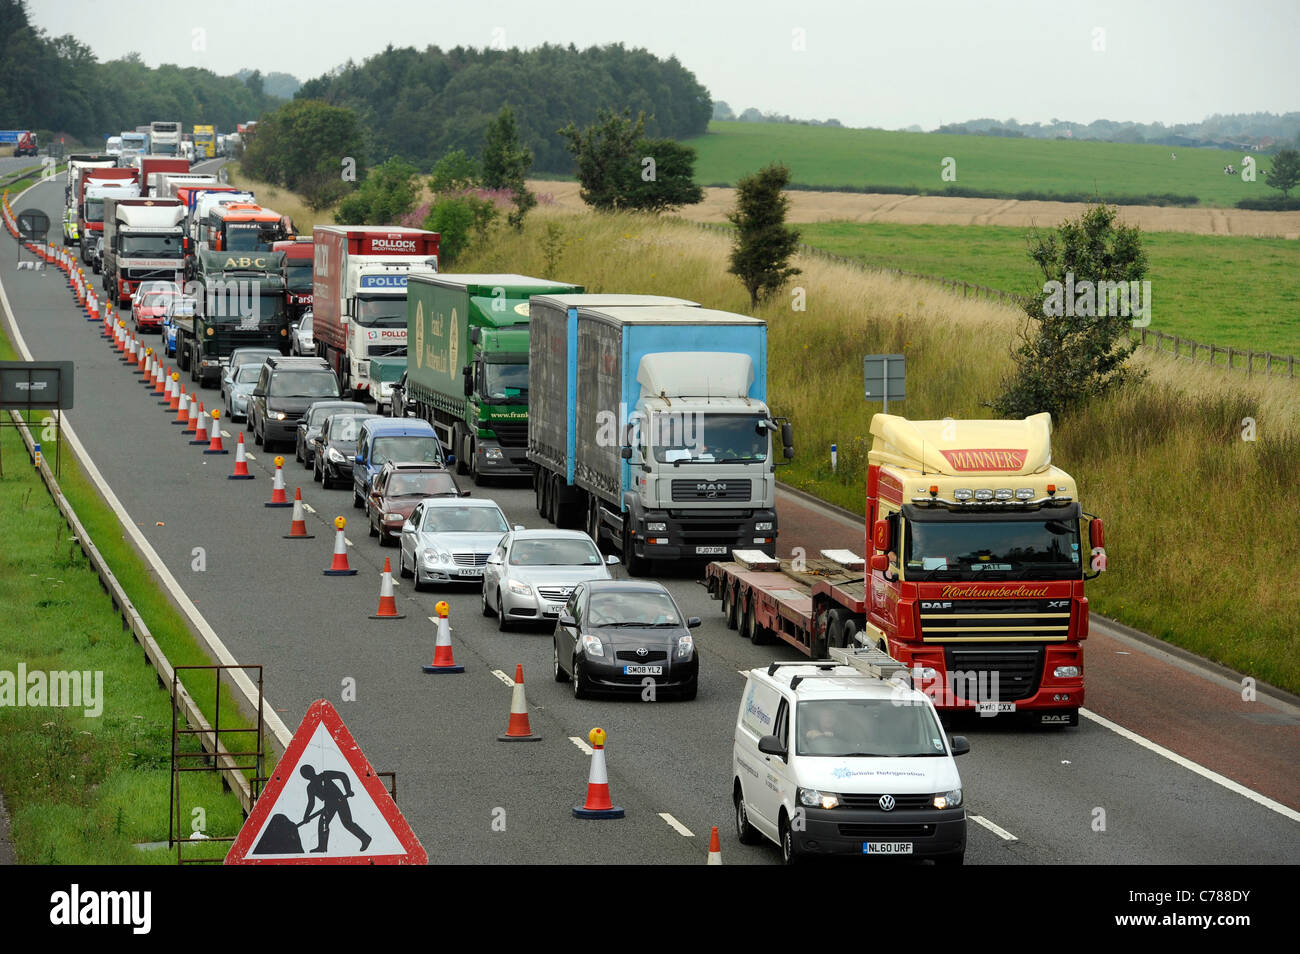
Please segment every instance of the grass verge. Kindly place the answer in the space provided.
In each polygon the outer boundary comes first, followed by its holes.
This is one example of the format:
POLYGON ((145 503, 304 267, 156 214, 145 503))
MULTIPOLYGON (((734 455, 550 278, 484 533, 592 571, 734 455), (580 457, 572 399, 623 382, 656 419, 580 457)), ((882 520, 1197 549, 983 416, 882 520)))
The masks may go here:
POLYGON ((238 162, 227 162, 225 166, 230 184, 255 193, 258 204, 291 218, 299 234, 309 236, 316 225, 329 225, 334 223, 333 208, 318 211, 312 210, 302 197, 287 189, 254 179, 244 174, 238 162))
MULTIPOLYGON (((1108 520, 1110 570, 1088 588, 1096 610, 1178 645, 1291 691, 1300 690, 1300 655, 1293 620, 1300 617, 1300 594, 1287 571, 1300 549, 1300 503, 1283 489, 1300 486, 1300 382, 1246 380, 1143 350, 1133 359, 1148 378, 1057 423, 1053 460, 1078 480, 1084 507, 1108 520), (1241 440, 1245 417, 1254 419, 1257 441, 1241 440)), ((907 356, 910 397, 890 410, 915 419, 991 417, 985 406, 1010 368, 1018 314, 996 303, 964 299, 932 285, 804 257, 796 262, 804 270, 779 297, 756 310, 769 324, 769 400, 775 412, 793 418, 798 459, 777 472, 782 481, 857 512, 863 512, 869 420, 874 410, 862 397, 862 355, 900 352, 907 356), (839 472, 830 474, 829 445, 839 443, 839 472), (806 310, 794 310, 796 288, 804 290, 806 310)), ((522 235, 499 229, 488 245, 468 251, 459 266, 462 271, 508 271, 582 283, 588 291, 677 295, 723 310, 749 313, 748 297, 727 270, 728 239, 684 223, 632 215, 532 216, 522 235), (540 246, 547 223, 560 223, 567 245, 550 275, 540 246)))

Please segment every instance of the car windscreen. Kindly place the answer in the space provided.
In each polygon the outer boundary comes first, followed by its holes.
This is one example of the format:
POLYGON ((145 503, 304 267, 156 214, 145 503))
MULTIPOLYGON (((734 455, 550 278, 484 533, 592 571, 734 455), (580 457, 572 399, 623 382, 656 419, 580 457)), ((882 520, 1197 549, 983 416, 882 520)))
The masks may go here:
POLYGON ((391 496, 418 495, 429 496, 458 492, 453 479, 449 473, 415 473, 411 474, 393 474, 386 487, 386 493, 391 496))
POLYGON ((593 592, 588 604, 586 620, 594 626, 612 627, 621 625, 655 627, 678 627, 682 625, 680 615, 670 596, 662 592, 635 591, 593 592))
POLYGON ((460 532, 505 533, 509 529, 504 517, 497 508, 481 506, 477 507, 455 508, 433 507, 428 508, 421 529, 431 532, 460 532))
POLYGON ((255 384, 261 371, 261 366, 253 363, 249 363, 239 366, 236 370, 234 379, 237 384, 255 384))
POLYGON ((331 442, 350 442, 355 443, 363 420, 355 416, 349 415, 341 415, 334 419, 330 420, 328 437, 331 442))
POLYGON ((803 756, 851 757, 940 757, 946 755, 943 730, 925 703, 901 704, 892 699, 837 699, 798 702, 794 730, 797 753, 803 756))
POLYGON ((513 565, 524 566, 597 566, 602 564, 601 556, 589 539, 565 538, 518 539, 511 549, 509 562, 513 565))
POLYGON ((1030 520, 905 520, 904 546, 905 578, 923 581, 1022 579, 1043 580, 1080 579, 1082 574, 1078 519, 1042 518, 1030 520))
POLYGON ((443 459, 440 442, 436 436, 386 436, 375 438, 369 462, 375 466, 379 466, 388 461, 442 463, 443 459))
POLYGON ((269 387, 269 397, 335 397, 339 395, 337 380, 332 372, 323 370, 319 371, 287 371, 281 370, 272 375, 269 387))

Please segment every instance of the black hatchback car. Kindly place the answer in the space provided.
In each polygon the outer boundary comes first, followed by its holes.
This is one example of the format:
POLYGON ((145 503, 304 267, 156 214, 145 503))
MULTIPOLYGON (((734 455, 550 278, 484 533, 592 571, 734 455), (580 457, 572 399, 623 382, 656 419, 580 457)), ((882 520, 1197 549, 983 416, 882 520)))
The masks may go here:
POLYGON ((691 700, 696 697, 698 681, 698 657, 689 630, 701 625, 698 617, 684 618, 668 590, 656 581, 594 580, 579 584, 559 615, 553 644, 553 673, 557 682, 571 681, 575 698, 585 698, 594 692, 623 692, 641 694, 653 682, 656 697, 660 692, 691 700))

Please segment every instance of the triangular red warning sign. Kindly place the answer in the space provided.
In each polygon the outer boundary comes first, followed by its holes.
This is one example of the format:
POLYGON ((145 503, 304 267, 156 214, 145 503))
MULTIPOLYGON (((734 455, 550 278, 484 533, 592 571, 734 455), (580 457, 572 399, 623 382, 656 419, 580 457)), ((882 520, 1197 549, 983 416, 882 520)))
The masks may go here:
POLYGON ((311 706, 226 857, 225 864, 427 864, 427 854, 332 705, 320 699, 311 706))

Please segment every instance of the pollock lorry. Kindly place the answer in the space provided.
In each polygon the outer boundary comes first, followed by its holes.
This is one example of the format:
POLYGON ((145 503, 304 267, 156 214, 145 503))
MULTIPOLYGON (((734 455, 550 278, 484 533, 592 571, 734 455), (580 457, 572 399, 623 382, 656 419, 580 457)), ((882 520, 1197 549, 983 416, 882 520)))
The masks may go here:
POLYGON ((890 414, 873 415, 866 489, 864 558, 848 550, 822 550, 821 556, 779 560, 742 552, 706 568, 709 593, 720 601, 728 625, 756 643, 779 638, 817 660, 836 648, 875 647, 911 669, 914 686, 930 695, 938 709, 993 714, 1023 712, 1042 725, 1077 726, 1079 707, 1084 704, 1083 640, 1088 636, 1089 612, 1083 584, 1105 569, 1103 521, 1081 510, 1075 479, 1051 463, 1050 415, 1043 413, 1018 421, 910 421, 890 414))
POLYGON ((433 232, 399 227, 317 226, 313 233, 313 337, 316 354, 326 360, 339 377, 342 389, 353 391, 358 400, 371 396, 370 359, 407 353, 407 278, 412 272, 435 273, 440 235, 433 232))
POLYGON ((774 552, 777 534, 773 434, 780 435, 785 460, 794 456, 790 424, 773 416, 766 405, 767 329, 762 319, 695 307, 690 303, 637 302, 642 296, 616 296, 613 304, 598 303, 603 296, 537 296, 530 303, 528 459, 536 465, 535 490, 539 514, 561 526, 582 526, 597 543, 606 538, 621 550, 630 574, 644 575, 654 559, 696 561, 730 555, 738 547, 774 552))
POLYGON ((289 324, 284 300, 283 253, 267 251, 237 252, 203 250, 197 256, 196 279, 200 286, 195 314, 175 319, 177 334, 176 352, 181 369, 189 372, 192 380, 208 388, 217 383, 232 351, 239 347, 263 347, 289 354, 289 324))
POLYGON ((129 309, 135 291, 142 281, 165 280, 181 284, 184 265, 185 243, 182 225, 185 212, 183 205, 176 199, 120 198, 107 197, 104 202, 103 282, 110 301, 121 313, 129 309))
POLYGON ((433 425, 444 445, 454 453, 460 473, 471 473, 476 483, 483 477, 530 476, 534 469, 527 456, 529 408, 529 299, 535 295, 581 293, 581 286, 512 274, 452 274, 444 275, 411 275, 407 287, 407 399, 414 401, 416 413, 433 425))

